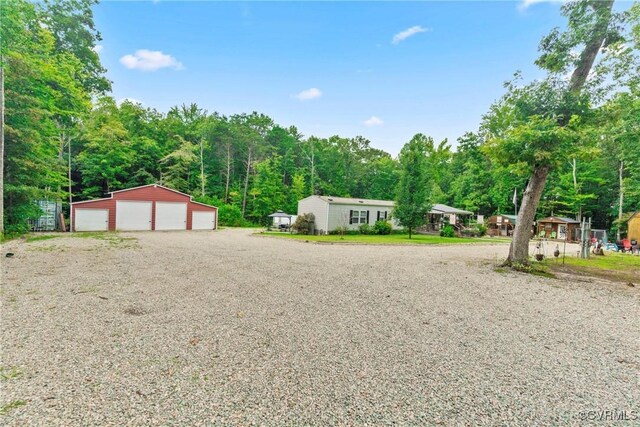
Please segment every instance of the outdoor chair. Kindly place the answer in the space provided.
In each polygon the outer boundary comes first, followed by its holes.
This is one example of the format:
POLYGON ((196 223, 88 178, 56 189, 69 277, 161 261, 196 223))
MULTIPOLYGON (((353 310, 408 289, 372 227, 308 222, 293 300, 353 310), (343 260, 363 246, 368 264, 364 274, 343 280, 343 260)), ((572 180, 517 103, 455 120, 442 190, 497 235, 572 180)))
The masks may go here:
POLYGON ((551 234, 551 239, 556 239, 557 234, 554 230, 551 234))
POLYGON ((539 238, 544 238, 546 234, 546 232, 545 231, 541 231, 539 234, 539 238))

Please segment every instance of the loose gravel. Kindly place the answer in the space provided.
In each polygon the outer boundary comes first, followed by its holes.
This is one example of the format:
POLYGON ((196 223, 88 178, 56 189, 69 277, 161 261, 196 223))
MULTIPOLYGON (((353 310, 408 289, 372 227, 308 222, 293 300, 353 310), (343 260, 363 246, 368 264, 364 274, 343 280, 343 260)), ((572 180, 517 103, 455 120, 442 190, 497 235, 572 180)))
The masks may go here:
POLYGON ((640 423, 640 295, 639 287, 547 278, 496 270, 493 263, 506 255, 508 245, 390 246, 325 245, 250 235, 251 231, 227 229, 216 232, 173 232, 127 233, 124 243, 66 237, 29 243, 16 241, 5 244, 2 251, 0 399, 1 423, 10 426, 239 425, 582 425, 595 416, 586 411, 624 411, 640 423))

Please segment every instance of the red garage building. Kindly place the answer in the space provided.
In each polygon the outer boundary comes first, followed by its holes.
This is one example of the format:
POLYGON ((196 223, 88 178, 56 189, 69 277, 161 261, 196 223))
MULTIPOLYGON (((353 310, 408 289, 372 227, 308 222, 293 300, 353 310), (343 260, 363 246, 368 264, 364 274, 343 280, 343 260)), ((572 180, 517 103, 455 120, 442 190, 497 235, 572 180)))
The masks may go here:
POLYGON ((124 231, 153 230, 212 230, 217 228, 218 214, 216 207, 192 201, 191 196, 157 184, 150 184, 143 186, 111 192, 108 198, 98 199, 72 203, 71 222, 71 230, 76 231, 111 231, 120 230, 124 231))

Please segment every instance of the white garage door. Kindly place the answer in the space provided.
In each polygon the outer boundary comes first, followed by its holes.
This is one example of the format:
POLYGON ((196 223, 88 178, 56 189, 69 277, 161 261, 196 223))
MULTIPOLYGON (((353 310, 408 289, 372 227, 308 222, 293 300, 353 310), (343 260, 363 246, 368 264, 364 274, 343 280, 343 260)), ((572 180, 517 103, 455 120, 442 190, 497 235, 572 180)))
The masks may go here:
POLYGON ((129 231, 140 230, 151 230, 151 210, 152 202, 128 201, 116 201, 116 229, 129 231))
POLYGON ((156 202, 155 230, 186 230, 187 216, 187 203, 160 202, 156 202))
POLYGON ((108 209, 75 209, 75 223, 74 225, 75 231, 108 231, 108 209))
POLYGON ((215 227, 215 211, 192 211, 192 230, 213 230, 215 227))

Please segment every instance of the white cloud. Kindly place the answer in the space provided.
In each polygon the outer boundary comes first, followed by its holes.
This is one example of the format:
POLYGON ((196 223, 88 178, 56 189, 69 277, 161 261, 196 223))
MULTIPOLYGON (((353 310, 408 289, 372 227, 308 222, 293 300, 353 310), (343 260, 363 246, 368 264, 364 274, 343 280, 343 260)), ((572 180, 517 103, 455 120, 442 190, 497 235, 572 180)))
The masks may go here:
POLYGON ((431 29, 427 28, 418 25, 409 28, 398 33, 393 36, 392 43, 397 44, 406 39, 414 35, 419 33, 431 31, 431 29))
POLYGON ((311 88, 304 90, 294 96, 296 98, 300 100, 309 100, 321 97, 322 96, 322 92, 317 88, 311 88))
POLYGON ((172 56, 159 51, 152 51, 145 49, 140 49, 135 52, 135 54, 128 54, 120 58, 120 62, 127 68, 132 69, 138 69, 144 71, 155 71, 162 68, 173 68, 177 70, 185 69, 182 63, 172 56))
POLYGON ((96 45, 91 49, 95 52, 99 54, 103 49, 103 46, 101 45, 96 45))
POLYGON ((379 126, 384 124, 383 120, 376 116, 371 116, 371 117, 363 122, 366 126, 379 126))
POLYGON ((568 1, 566 0, 523 0, 519 3, 518 8, 521 12, 525 10, 529 7, 535 4, 544 3, 562 3, 568 1))

